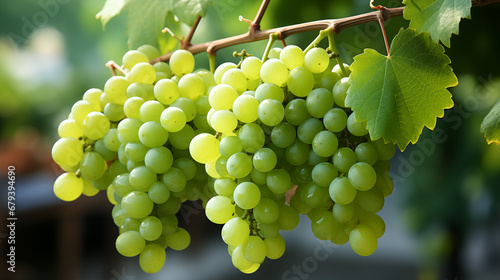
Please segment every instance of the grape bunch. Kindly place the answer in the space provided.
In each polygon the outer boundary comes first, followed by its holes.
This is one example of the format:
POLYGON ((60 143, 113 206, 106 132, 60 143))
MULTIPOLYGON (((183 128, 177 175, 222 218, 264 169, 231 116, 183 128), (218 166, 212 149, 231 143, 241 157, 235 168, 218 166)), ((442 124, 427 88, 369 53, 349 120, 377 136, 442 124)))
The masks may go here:
POLYGON ((376 250, 377 240, 385 232, 385 223, 376 213, 382 209, 384 198, 392 192, 393 184, 388 174, 390 167, 388 160, 395 154, 395 146, 378 141, 371 141, 365 123, 356 121, 355 114, 344 104, 349 86, 348 65, 339 66, 326 50, 316 47, 304 52, 297 46, 290 45, 282 49, 273 49, 269 59, 264 62, 255 57, 244 58, 240 65, 225 63, 219 66, 214 73, 216 84, 210 91, 208 97, 211 108, 207 115, 207 121, 217 134, 201 133, 192 139, 189 148, 193 160, 204 164, 208 174, 215 179, 214 188, 216 195, 206 203, 206 215, 213 223, 224 224, 221 237, 227 245, 234 266, 245 273, 255 272, 266 257, 273 259, 279 258, 285 251, 285 243, 279 231, 293 230, 298 224, 300 213, 310 218, 312 231, 318 239, 331 241, 336 244, 345 244, 348 240, 352 248, 359 255, 368 256, 376 250))
POLYGON ((115 204, 111 215, 119 230, 116 246, 118 253, 128 257, 139 256, 139 263, 144 272, 155 273, 161 269, 165 261, 165 249, 184 250, 190 243, 190 234, 178 225, 177 213, 183 202, 201 200, 207 217, 213 223, 222 225, 221 234, 235 267, 246 274, 256 271, 266 258, 277 259, 285 253, 285 243, 280 231, 290 231, 297 227, 300 215, 307 215, 311 221, 311 230, 317 238, 339 244, 348 243, 357 254, 365 256, 372 254, 385 230, 385 223, 377 213, 383 208, 385 198, 392 193, 393 183, 389 175, 390 159, 395 153, 395 146, 378 140, 372 142, 365 123, 356 120, 355 113, 345 106, 350 74, 348 65, 338 63, 327 50, 317 47, 304 50, 294 45, 271 49, 265 60, 241 53, 241 63, 223 62, 213 73, 203 69, 195 70, 194 56, 186 50, 175 51, 168 62, 148 63, 160 53, 153 47, 145 45, 124 55, 122 60, 124 76, 113 76, 105 84, 103 89, 90 89, 74 104, 68 117, 58 128, 60 139, 53 145, 52 158, 65 172, 53 183, 56 196, 65 201, 75 200, 82 194, 91 196, 105 189, 111 203, 115 204))
POLYGON ((139 264, 145 272, 154 273, 161 269, 165 261, 167 247, 177 250, 184 250, 190 243, 190 234, 178 225, 176 214, 184 201, 208 200, 212 195, 208 188, 208 177, 203 165, 194 161, 188 153, 189 142, 197 133, 214 131, 206 124, 205 114, 210 110, 206 92, 215 82, 211 72, 202 69, 193 74, 194 58, 188 51, 176 51, 169 64, 162 62, 151 65, 149 59, 159 56, 158 50, 148 45, 128 52, 123 57, 124 76, 113 76, 104 84, 104 90, 90 89, 72 106, 70 115, 58 127, 59 140, 54 144, 52 151, 53 160, 66 172, 55 180, 54 191, 57 197, 66 201, 73 201, 82 194, 89 196, 95 195, 101 190, 106 190, 111 203, 115 204, 112 213, 113 221, 119 229, 119 235, 116 241, 116 249, 122 255, 128 257, 139 255, 139 264))

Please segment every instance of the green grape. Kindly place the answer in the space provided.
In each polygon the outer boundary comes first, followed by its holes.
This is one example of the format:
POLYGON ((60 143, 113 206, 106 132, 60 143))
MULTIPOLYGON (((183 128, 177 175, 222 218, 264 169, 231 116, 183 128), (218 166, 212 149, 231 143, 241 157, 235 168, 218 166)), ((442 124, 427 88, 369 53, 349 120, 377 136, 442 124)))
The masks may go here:
MULTIPOLYGON (((102 139, 102 143, 104 144, 105 148, 109 150, 109 151, 116 152, 118 151, 120 145, 121 145, 118 138, 118 132, 117 128, 111 128, 102 139)), ((115 157, 111 158, 106 160, 111 160, 115 157)), ((101 141, 101 139, 96 142, 97 145, 97 142, 101 141)))
POLYGON ((250 262, 245 258, 244 253, 244 244, 242 244, 238 246, 232 246, 235 247, 234 251, 232 252, 231 259, 233 265, 241 271, 246 271, 252 268, 254 264, 250 262))
POLYGON ((299 222, 299 217, 298 213, 296 209, 290 206, 286 205, 280 205, 279 208, 280 215, 277 221, 277 225, 278 224, 280 229, 286 231, 290 231, 294 229, 298 226, 299 222))
POLYGON ((277 259, 281 257, 284 254, 286 245, 284 240, 282 236, 278 234, 274 237, 268 238, 265 239, 264 242, 266 246, 266 256, 270 259, 277 259))
POLYGON ((359 216, 359 219, 362 224, 366 225, 372 229, 374 233, 376 238, 379 238, 385 233, 386 227, 384 220, 378 215, 373 213, 366 212, 362 212, 359 216))
POLYGON ((153 203, 149 197, 145 192, 137 191, 132 191, 123 197, 121 201, 121 206, 123 210, 125 210, 126 214, 131 218, 140 219, 144 218, 150 214, 153 209, 153 203))
POLYGON ((114 160, 110 165, 108 171, 111 177, 114 178, 121 174, 127 173, 127 167, 119 161, 118 160, 114 160))
POLYGON ((250 233, 249 226, 248 222, 238 217, 236 217, 231 219, 225 223, 222 229, 221 234, 223 241, 227 244, 231 246, 238 246, 245 243, 248 238, 250 233))
POLYGON ((339 227, 336 234, 329 240, 334 244, 339 245, 343 245, 349 241, 349 239, 348 235, 346 235, 343 225, 339 225, 339 227))
POLYGON ((333 163, 336 168, 341 172, 345 172, 344 173, 348 172, 352 165, 356 164, 356 158, 355 153, 352 149, 345 147, 341 147, 334 153, 333 158, 333 163))
POLYGON ((162 233, 163 227, 161 221, 157 217, 153 216, 148 216, 142 220, 139 230, 140 233, 143 238, 147 241, 153 241, 159 238, 162 233))
POLYGON ((122 63, 124 68, 130 70, 134 67, 133 66, 141 62, 149 62, 149 61, 148 57, 144 53, 137 50, 128 50, 124 55, 122 59, 122 63))
POLYGON ((103 113, 99 112, 90 112, 85 118, 83 122, 83 132, 84 136, 91 140, 96 140, 103 137, 110 129, 110 121, 103 113))
POLYGON ((157 181, 157 174, 152 171, 145 166, 138 166, 131 170, 131 171, 129 175, 129 180, 132 187, 136 190, 142 191, 146 192, 149 188, 153 182, 157 181))
POLYGON ((296 138, 296 131, 295 129, 290 123, 286 122, 282 122, 277 125, 272 129, 271 134, 271 140, 276 146, 281 148, 285 148, 291 145, 296 138))
POLYGON ((140 107, 142 106, 145 101, 143 98, 134 96, 129 98, 125 102, 123 106, 124 113, 128 118, 132 118, 139 119, 140 117, 140 107))
POLYGON ((173 103, 180 96, 180 91, 178 86, 175 82, 170 79, 163 79, 159 81, 154 85, 154 97, 161 103, 165 105, 169 105, 173 103))
MULTIPOLYGON (((107 98, 108 102, 116 103, 122 105, 123 105, 127 98, 127 89, 131 82, 124 77, 120 76, 114 76, 107 80, 104 86, 104 90, 106 98, 107 98)), ((102 94, 101 97, 102 99, 102 94)))
POLYGON ((357 254, 362 256, 366 256, 370 255, 374 253, 376 249, 378 244, 377 239, 372 229, 365 225, 360 224, 351 231, 349 235, 349 242, 352 249, 357 254))
POLYGON ((57 178, 54 183, 53 190, 56 197, 64 201, 72 201, 77 199, 83 193, 84 183, 82 178, 71 172, 66 172, 68 173, 64 173, 57 178))
POLYGON ((251 182, 245 182, 238 184, 234 191, 233 197, 235 202, 237 206, 243 209, 251 209, 255 207, 260 202, 261 194, 259 189, 257 185, 251 182))
POLYGON ((139 97, 145 100, 146 101, 155 99, 154 90, 154 86, 150 84, 142 83, 133 83, 128 86, 126 90, 126 94, 127 98, 135 97, 139 97))
POLYGON ((318 47, 317 47, 310 49, 304 56, 304 65, 307 69, 313 73, 320 73, 326 70, 330 62, 329 56, 327 52, 323 49, 318 47))
POLYGON ((152 148, 162 146, 167 141, 168 137, 168 132, 164 129, 162 125, 157 122, 153 121, 148 121, 141 125, 139 132, 139 138, 141 142, 146 146, 152 148))
POLYGON ((308 111, 307 110, 306 101, 303 99, 293 99, 286 105, 285 110, 285 118, 290 124, 295 125, 299 125, 310 118, 311 117, 308 111))
POLYGON ((180 131, 173 133, 169 133, 169 141, 172 145, 174 147, 180 150, 184 150, 188 149, 190 144, 192 140, 195 136, 196 134, 193 129, 190 125, 185 125, 180 131))
POLYGON ((146 55, 149 61, 160 56, 161 55, 159 50, 155 47, 151 45, 145 44, 146 45, 142 45, 136 49, 146 55))
POLYGON ((241 65, 241 70, 246 77, 250 80, 260 79, 260 70, 262 66, 262 62, 259 58, 252 56, 253 57, 248 57, 244 59, 241 65))
POLYGON ((244 255, 246 260, 252 263, 262 263, 264 260, 266 256, 266 246, 264 241, 258 236, 249 236, 249 237, 243 246, 244 250, 244 255))
POLYGON ((83 129, 81 125, 77 123, 74 119, 66 119, 61 122, 58 127, 58 134, 60 138, 71 137, 69 138, 80 139, 83 137, 83 129))
POLYGON ((308 144, 312 144, 314 137, 323 130, 323 126, 322 121, 316 118, 310 118, 299 125, 297 129, 297 135, 298 137, 303 143, 308 144))
POLYGON ((382 194, 385 197, 389 196, 393 191, 394 189, 394 183, 391 177, 388 173, 383 173, 381 174, 377 173, 377 179, 374 187, 378 189, 382 194))
POLYGON ((253 213, 257 221, 262 224, 271 224, 277 222, 277 221, 279 217, 279 207, 277 203, 273 200, 269 198, 263 196, 257 206, 253 209, 253 213))
POLYGON ((233 180, 230 178, 219 178, 215 180, 214 184, 214 188, 217 194, 222 196, 231 197, 237 185, 237 183, 233 180))
POLYGON ((276 221, 275 223, 267 224, 258 224, 259 230, 259 235, 264 238, 271 238, 277 236, 279 233, 280 228, 278 223, 276 221))
POLYGON ((351 204, 346 204, 344 205, 339 203, 335 203, 332 209, 333 216, 338 223, 346 223, 350 221, 353 217, 355 212, 355 207, 351 204))
MULTIPOLYGON (((242 94, 248 93, 246 94, 252 94, 249 92, 255 91, 260 84, 261 83, 261 79, 259 77, 258 79, 250 80, 248 80, 247 84, 248 90, 243 93, 242 94)), ((260 76, 260 73, 259 74, 260 76)))
POLYGON ((194 56, 188 51, 186 50, 176 50, 172 55, 170 58, 169 63, 171 70, 175 76, 180 77, 193 71, 195 64, 194 56))
POLYGON ((351 166, 348 173, 348 178, 351 183, 357 190, 364 191, 370 190, 375 184, 376 180, 376 173, 372 166, 363 162, 359 162, 351 166))
POLYGON ((238 125, 238 121, 237 117, 233 114, 233 112, 226 110, 218 110, 213 113, 211 117, 210 124, 213 129, 218 132, 224 133, 228 133, 231 132, 236 129, 237 125, 238 125))
POLYGON ((83 95, 82 100, 86 101, 92 104, 94 107, 95 108, 100 111, 101 109, 100 98, 103 93, 104 92, 100 89, 94 88, 90 88, 92 89, 88 89, 83 95))
POLYGON ((368 134, 367 124, 366 121, 359 122, 355 120, 355 114, 353 113, 348 117, 347 122, 347 127, 350 133, 356 136, 363 136, 367 134, 368 134))
POLYGON ((351 203, 357 195, 357 190, 353 187, 348 178, 344 176, 341 176, 334 179, 331 183, 329 187, 329 194, 331 199, 336 203, 344 205, 351 203))
POLYGON ((163 62, 156 62, 153 66, 157 72, 162 72, 166 74, 169 78, 173 75, 172 74, 170 67, 167 63, 163 62))
POLYGON ((271 83, 264 83, 260 85, 259 85, 255 91, 255 98, 260 102, 264 101, 266 99, 272 99, 277 100, 281 104, 284 100, 285 95, 284 94, 283 89, 276 85, 271 83))
POLYGON ((356 197, 356 201, 359 207, 360 208, 365 211, 372 213, 376 213, 380 211, 383 207, 384 203, 384 197, 380 191, 374 188, 371 189, 367 191, 362 191, 358 192, 356 197))
POLYGON ((274 58, 279 59, 280 54, 282 50, 282 48, 276 47, 271 49, 268 55, 268 58, 274 58))
POLYGON ((142 220, 131 218, 132 217, 127 217, 124 221, 122 226, 125 231, 133 231, 138 232, 140 227, 141 221, 142 220))
POLYGON ((291 145, 286 148, 285 153, 286 161, 291 164, 297 166, 304 164, 308 159, 310 151, 309 146, 298 139, 293 140, 295 141, 291 145))
POLYGON ((188 181, 192 179, 196 176, 198 167, 194 161, 188 158, 178 158, 174 161, 173 166, 178 168, 185 174, 188 181))
POLYGON ((207 133, 204 133, 196 135, 189 144, 189 150, 191 155, 194 160, 200 163, 207 163, 215 161, 220 155, 219 148, 219 140, 212 135, 207 133))
POLYGON ((262 148, 255 152, 252 158, 252 161, 254 168, 261 172, 268 172, 272 170, 273 170, 277 163, 277 157, 273 150, 272 150, 268 148, 262 148))
POLYGON ((72 106, 70 115, 71 115, 74 120, 80 125, 82 125, 84 120, 88 114, 97 110, 96 106, 92 105, 89 101, 79 100, 72 106))
POLYGON ((255 121, 258 117, 258 113, 259 101, 255 97, 248 95, 239 95, 234 101, 232 105, 232 110, 234 114, 238 119, 240 121, 246 123, 250 123, 255 121))
POLYGON ((164 173, 172 166, 173 160, 173 156, 170 150, 163 146, 153 148, 149 149, 145 155, 144 160, 145 166, 154 172, 158 174, 164 173))
POLYGON ((227 170, 227 162, 228 158, 222 157, 222 156, 218 158, 215 163, 215 167, 217 171, 218 174, 222 177, 231 177, 227 170))
POLYGON ((365 142, 366 143, 361 143, 355 148, 355 152, 356 158, 358 162, 365 162, 371 165, 373 165, 377 162, 378 158, 378 154, 377 151, 373 145, 369 143, 365 142))
POLYGON ((281 51, 279 55, 279 59, 286 65, 289 70, 291 70, 298 67, 302 67, 304 63, 304 54, 301 48, 297 46, 293 45, 288 45, 281 51))
POLYGON ((250 153, 254 153, 258 150, 264 146, 265 141, 265 137, 264 132, 260 126, 254 123, 249 123, 242 126, 238 131, 237 135, 242 147, 246 152, 250 153))
POLYGON ((254 168, 253 168, 250 174, 250 177, 252 181, 258 185, 262 185, 266 183, 267 177, 267 173, 261 172, 254 168))
POLYGON ((139 263, 141 268, 144 272, 152 274, 160 271, 164 264, 166 259, 166 254, 164 248, 160 245, 156 243, 148 243, 145 247, 141 253, 139 259, 139 263))
POLYGON ((283 105, 279 102, 273 99, 266 99, 259 103, 258 112, 259 120, 266 125, 270 126, 274 126, 281 123, 284 117, 284 110, 283 105))
POLYGON ((146 245, 145 241, 138 231, 127 231, 120 234, 117 238, 115 244, 117 251, 122 255, 126 257, 133 257, 139 255, 144 249, 146 245))
POLYGON ((311 220, 311 229, 313 233, 318 239, 323 240, 328 240, 332 238, 336 235, 338 228, 338 224, 335 220, 331 212, 326 210, 321 210, 316 216, 314 220, 311 220))
POLYGON ((292 183, 299 185, 300 184, 304 184, 310 182, 312 179, 312 168, 309 164, 305 163, 305 164, 298 166, 296 166, 293 172, 292 177, 292 183))
POLYGON ((137 167, 141 166, 145 166, 144 161, 139 161, 135 162, 130 160, 127 163, 127 171, 130 172, 137 167))
POLYGON ((153 84, 155 82, 156 78, 156 71, 154 67, 148 62, 140 62, 133 66, 130 72, 127 73, 126 78, 126 79, 132 83, 137 82, 149 84, 153 84))
POLYGON ((323 162, 319 163, 315 166, 314 167, 311 172, 311 176, 313 181, 320 186, 325 187, 330 186, 331 182, 338 176, 338 172, 336 168, 330 163, 326 162, 323 162))
POLYGON ((228 158, 232 155, 236 153, 241 152, 243 148, 237 136, 226 136, 220 141, 219 148, 220 154, 224 157, 228 158))
POLYGON ((166 214, 158 213, 158 216, 161 221, 162 221, 163 229, 163 234, 165 235, 169 235, 173 233, 177 230, 178 226, 178 220, 175 214, 170 214, 172 215, 166 214))
POLYGON ((83 150, 83 146, 81 142, 73 138, 67 137, 59 139, 53 146, 52 149, 52 158, 59 166, 64 167, 70 167, 77 166, 80 162, 84 155, 83 150))
POLYGON ((291 189, 293 185, 292 186, 291 178, 288 172, 284 169, 274 169, 267 173, 267 176, 266 181, 268 188, 275 194, 282 194, 286 192, 287 190, 291 189))
POLYGON ((231 199, 225 196, 218 195, 220 196, 215 196, 210 199, 207 203, 205 209, 206 215, 209 220, 214 223, 219 224, 224 224, 229 221, 233 217, 235 209, 235 205, 231 203, 231 199))
MULTIPOLYGON (((334 72, 327 72, 325 73, 324 73, 320 80, 319 85, 322 89, 323 88, 330 90, 333 90, 333 88, 338 81, 342 78, 341 76, 334 72)), ((330 63, 333 61, 332 59, 330 63)))
POLYGON ((205 87, 205 91, 207 91, 212 87, 216 85, 214 75, 211 71, 204 69, 199 69, 194 72, 203 80, 205 87))
POLYGON ((233 88, 240 94, 247 90, 247 79, 244 73, 240 69, 236 68, 231 68, 233 69, 228 69, 223 75, 221 79, 221 84, 226 84, 232 87, 233 88))
POLYGON ((186 116, 183 111, 179 108, 175 107, 167 107, 162 113, 160 117, 160 120, 161 124, 166 131, 171 132, 177 132, 179 131, 185 126, 186 122, 186 116))
POLYGON ((280 60, 275 58, 271 58, 264 62, 261 68, 260 73, 261 78, 264 83, 273 83, 281 87, 285 85, 287 81, 288 74, 288 70, 285 64, 280 60))
POLYGON ((155 100, 150 100, 143 103, 140 108, 140 120, 143 122, 147 122, 152 121, 159 122, 161 114, 165 108, 161 103, 155 100))
POLYGON ((228 158, 226 168, 227 166, 227 170, 232 177, 237 178, 242 178, 250 174, 251 171, 253 166, 252 165, 252 160, 250 156, 249 156, 245 153, 240 152, 232 155, 228 158))
POLYGON ((91 181, 84 179, 83 180, 83 187, 82 194, 86 196, 90 197, 94 196, 98 194, 100 190, 94 187, 91 181))
POLYGON ((321 206, 326 203, 328 199, 329 199, 328 194, 329 189, 325 187, 322 187, 318 185, 313 182, 306 184, 300 194, 302 201, 309 206, 313 208, 317 208, 321 206))
POLYGON ((331 132, 327 130, 319 132, 313 139, 312 146, 312 147, 315 153, 322 157, 328 157, 334 154, 338 147, 338 140, 336 136, 331 132))
POLYGON ((308 159, 308 163, 312 166, 314 166, 322 162, 324 162, 328 161, 329 158, 325 157, 321 157, 317 155, 314 151, 315 150, 310 150, 309 156, 308 159))
POLYGON ((166 236, 166 241, 168 246, 173 249, 178 251, 186 249, 189 245, 191 241, 191 238, 189 234, 185 229, 178 227, 176 231, 175 232, 171 234, 166 236))
POLYGON ((221 84, 222 82, 222 77, 224 73, 230 69, 236 68, 237 66, 237 65, 231 62, 227 62, 218 66, 214 73, 214 77, 216 84, 221 84))
POLYGON ((300 195, 301 194, 297 193, 290 199, 290 203, 291 207, 295 208, 299 214, 304 215, 308 214, 312 209, 311 207, 304 203, 300 197, 300 195))
POLYGON ((340 107, 346 107, 345 103, 345 99, 347 95, 347 90, 348 90, 350 86, 349 82, 349 78, 342 78, 337 82, 333 88, 332 92, 333 94, 335 104, 339 106, 340 107))
POLYGON ((149 149, 149 148, 140 142, 130 142, 126 144, 125 149, 125 154, 127 158, 131 161, 136 162, 140 162, 144 160, 145 156, 149 149))
POLYGON ((194 101, 200 97, 205 93, 205 85, 203 81, 199 76, 195 74, 189 73, 181 77, 178 84, 178 90, 180 97, 187 98, 194 101))
POLYGON ((107 163, 99 153, 95 152, 86 152, 83 157, 80 163, 80 170, 81 174, 84 178, 88 180, 93 181, 97 180, 103 176, 107 169, 107 163))
POLYGON ((396 147, 394 144, 390 143, 384 143, 384 139, 379 139, 379 140, 372 142, 371 142, 377 152, 379 161, 380 160, 387 160, 391 159, 394 155, 396 151, 396 147))
POLYGON ((163 182, 171 192, 179 192, 183 190, 186 186, 187 180, 186 175, 179 168, 175 167, 170 167, 162 176, 162 180, 163 182))
MULTIPOLYGON (((175 196, 171 195, 168 200, 164 203, 156 205, 157 207, 157 214, 158 216, 167 215, 175 215, 180 210, 181 206, 181 202, 179 198, 175 196)), ((171 194, 173 194, 172 191, 171 194)))
POLYGON ((328 90, 323 88, 319 88, 312 90, 309 94, 306 99, 306 104, 308 112, 315 118, 323 118, 328 111, 333 107, 334 102, 332 93, 328 90))
POLYGON ((196 114, 196 105, 192 100, 185 98, 181 97, 177 99, 169 106, 179 108, 183 111, 186 116, 186 122, 193 120, 196 114))
POLYGON ((129 174, 127 173, 123 173, 114 178, 113 183, 112 182, 114 192, 120 196, 123 197, 133 190, 132 186, 130 185, 129 178, 129 174))
POLYGON ((307 68, 303 67, 297 67, 290 71, 288 75, 287 81, 287 85, 290 92, 291 92, 296 96, 301 97, 305 97, 313 90, 314 86, 314 77, 312 73, 307 68))
MULTIPOLYGON (((103 92, 100 97, 100 103, 99 105, 94 107, 94 108, 98 108, 100 109, 94 111, 102 111, 106 104, 110 103, 110 101, 105 92, 103 92)), ((70 115, 71 116, 72 116, 71 112, 70 115)), ((90 105, 94 106, 93 104, 90 105)))
POLYGON ((209 110, 211 109, 208 97, 207 95, 203 95, 195 101, 196 108, 197 114, 204 115, 208 114, 209 110))
POLYGON ((232 87, 228 85, 224 84, 218 84, 212 88, 208 96, 210 105, 214 110, 230 110, 232 107, 234 102, 238 95, 237 91, 232 87))
POLYGON ((340 66, 340 64, 335 65, 332 70, 332 72, 336 73, 343 78, 349 76, 351 72, 349 65, 345 63, 343 63, 344 68, 347 73, 345 74, 340 66))
POLYGON ((326 129, 327 129, 332 132, 339 132, 343 130, 346 126, 347 124, 347 115, 344 110, 343 110, 339 108, 331 108, 323 117, 323 123, 326 129))
POLYGON ((124 209, 122 209, 121 205, 115 204, 112 210, 112 215, 113 221, 115 224, 115 225, 119 227, 122 226, 127 216, 127 214, 124 209))

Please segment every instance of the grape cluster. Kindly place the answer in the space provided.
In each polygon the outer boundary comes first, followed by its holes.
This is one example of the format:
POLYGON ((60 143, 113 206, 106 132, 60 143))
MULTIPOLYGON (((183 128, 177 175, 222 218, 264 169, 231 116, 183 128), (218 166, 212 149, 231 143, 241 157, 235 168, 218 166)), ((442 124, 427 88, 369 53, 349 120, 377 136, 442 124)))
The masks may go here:
POLYGON ((90 89, 73 105, 70 115, 60 125, 58 131, 60 138, 52 148, 53 159, 65 172, 54 182, 54 193, 62 200, 71 201, 83 194, 89 196, 106 189, 110 203, 115 204, 112 213, 113 219, 119 230, 116 246, 118 253, 128 257, 139 255, 139 263, 144 272, 153 273, 161 269, 165 261, 165 249, 183 250, 190 244, 190 234, 178 225, 176 214, 184 201, 202 200, 208 220, 222 225, 221 234, 235 267, 245 273, 255 272, 266 258, 277 259, 285 253, 285 242, 279 231, 291 231, 299 224, 299 215, 307 215, 311 221, 311 230, 317 238, 339 244, 349 243, 357 254, 365 256, 372 254, 385 230, 385 223, 377 213, 383 208, 385 198, 393 192, 393 183, 389 175, 390 159, 395 153, 395 146, 379 140, 371 141, 365 122, 356 121, 355 113, 345 106, 350 74, 348 64, 338 64, 327 50, 317 47, 303 51, 299 46, 270 49, 268 60, 243 54, 239 64, 229 62, 221 64, 213 73, 203 69, 195 70, 194 56, 186 50, 174 51, 168 63, 149 64, 150 59, 159 56, 159 51, 148 45, 126 53, 122 60, 125 76, 113 76, 105 84, 103 89, 90 89))
POLYGON ((209 92, 208 97, 211 108, 207 115, 207 121, 217 134, 202 133, 192 139, 189 149, 194 160, 205 165, 208 174, 215 179, 214 188, 217 195, 210 199, 206 206, 207 217, 214 223, 223 224, 222 237, 226 244, 234 266, 243 272, 250 273, 258 269, 265 258, 277 259, 285 252, 285 243, 279 232, 294 229, 299 223, 299 214, 307 214, 311 221, 311 230, 318 239, 331 241, 336 244, 343 244, 349 241, 353 250, 360 255, 371 255, 377 248, 377 239, 385 232, 385 223, 376 213, 382 209, 384 198, 392 192, 393 184, 388 174, 390 167, 388 160, 395 154, 395 146, 378 141, 371 141, 365 123, 356 121, 354 113, 344 104, 349 86, 348 65, 337 65, 324 48, 313 48, 304 53, 298 46, 291 45, 281 49, 273 49, 269 59, 264 62, 255 57, 245 58, 239 66, 229 63, 221 64, 214 73, 216 84, 209 92))
POLYGON ((59 139, 54 145, 52 151, 53 160, 66 172, 55 180, 54 191, 57 197, 66 201, 73 201, 82 194, 89 196, 95 195, 101 190, 106 190, 111 203, 115 204, 112 213, 113 221, 119 229, 119 235, 116 241, 116 250, 125 257, 139 256, 140 267, 146 272, 154 273, 161 269, 165 261, 165 248, 169 247, 175 250, 184 250, 190 243, 190 234, 178 225, 176 214, 180 209, 182 202, 200 200, 206 202, 212 195, 208 188, 208 178, 203 165, 194 161, 188 153, 189 142, 197 133, 214 131, 207 125, 205 115, 210 110, 206 90, 215 83, 211 71, 200 70, 193 74, 194 58, 188 51, 178 51, 173 54, 170 64, 159 62, 153 65, 149 64, 150 59, 159 56, 158 50, 148 45, 128 52, 123 57, 124 76, 113 76, 104 84, 104 90, 90 89, 83 95, 83 99, 74 104, 67 119, 61 122, 58 129, 59 139))

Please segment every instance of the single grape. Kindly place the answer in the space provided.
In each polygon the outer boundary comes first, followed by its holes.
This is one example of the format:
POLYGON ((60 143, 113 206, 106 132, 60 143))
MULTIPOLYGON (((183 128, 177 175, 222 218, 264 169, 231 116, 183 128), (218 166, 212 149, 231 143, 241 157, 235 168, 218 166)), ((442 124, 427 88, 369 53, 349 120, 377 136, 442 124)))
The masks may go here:
POLYGON ((305 97, 313 90, 314 86, 314 77, 312 73, 307 68, 303 67, 298 67, 291 70, 288 75, 287 82, 288 89, 295 95, 301 97, 305 97))
POLYGON ((179 88, 177 84, 173 81, 169 79, 163 79, 159 81, 154 85, 154 97, 160 102, 165 105, 169 105, 173 103, 180 95, 179 88))
POLYGON ((306 104, 308 112, 315 118, 323 118, 328 111, 333 107, 334 101, 332 93, 328 90, 323 88, 318 88, 311 91, 308 95, 306 99, 306 104))
POLYGON ((184 75, 192 72, 194 68, 195 62, 194 57, 189 51, 185 50, 176 50, 172 55, 170 58, 169 63, 171 69, 174 75, 178 77, 182 77, 184 75))
POLYGON ((137 219, 141 219, 149 215, 153 209, 153 203, 149 197, 145 192, 137 191, 133 191, 122 198, 121 205, 122 209, 124 209, 128 216, 137 219))
POLYGON ((230 86, 225 84, 219 84, 212 88, 209 94, 209 102, 211 107, 215 110, 230 110, 232 107, 235 100, 238 96, 238 94, 236 90, 230 86))
POLYGON ((232 69, 227 70, 223 75, 221 79, 221 84, 226 84, 232 87, 233 88, 240 94, 247 90, 247 87, 248 83, 247 78, 244 73, 240 69, 236 68, 232 68, 232 69))
POLYGON ((236 205, 243 209, 251 209, 255 207, 259 203, 261 198, 261 194, 259 189, 257 185, 251 182, 245 182, 238 184, 234 191, 233 197, 236 205))
POLYGON ((239 95, 234 101, 232 105, 232 110, 234 114, 238 120, 244 123, 250 123, 255 121, 258 117, 258 113, 259 101, 255 97, 248 95, 239 95))
POLYGON ((305 54, 304 59, 304 66, 313 73, 320 73, 324 71, 325 71, 329 64, 330 59, 329 58, 328 53, 324 49, 317 47, 311 49, 305 54))
POLYGON ((164 264, 165 263, 166 255, 165 251, 162 246, 157 243, 148 243, 145 247, 141 253, 139 259, 139 263, 141 268, 144 272, 152 274, 160 271, 164 264))
POLYGON ((213 196, 207 203, 205 209, 206 215, 209 220, 214 223, 219 224, 224 224, 230 220, 233 217, 235 209, 234 204, 231 203, 231 199, 225 196, 213 196))
POLYGON ((371 189, 375 185, 376 179, 376 173, 372 166, 364 162, 359 162, 351 166, 349 170, 348 175, 349 180, 353 186, 357 189, 361 191, 367 191, 371 189))
POLYGON ((244 220, 238 217, 236 217, 231 219, 225 223, 222 229, 221 233, 223 241, 227 244, 231 246, 238 246, 246 242, 249 236, 250 231, 249 228, 249 224, 244 220))
POLYGON ((342 79, 338 81, 335 85, 332 90, 335 104, 339 106, 340 107, 346 107, 345 103, 345 99, 347 95, 347 90, 348 90, 350 86, 349 82, 349 78, 342 78, 342 79))
POLYGON ((266 99, 272 99, 276 100, 281 103, 284 101, 285 96, 282 88, 281 88, 275 84, 271 83, 264 83, 260 85, 259 85, 255 91, 255 98, 260 102, 264 101, 266 99))
POLYGON ((372 229, 365 225, 360 224, 351 231, 349 235, 349 242, 353 251, 362 256, 366 256, 370 255, 374 253, 376 249, 378 244, 377 239, 372 229))
POLYGON ((347 124, 347 115, 343 109, 339 108, 331 108, 323 117, 323 123, 326 129, 327 129, 332 132, 339 132, 346 128, 347 124))
POLYGON ((304 54, 301 48, 297 46, 293 45, 288 45, 281 51, 279 55, 279 59, 284 62, 284 63, 290 71, 291 70, 298 67, 302 67, 304 63, 304 54))
POLYGON ((120 234, 117 238, 115 244, 117 251, 122 255, 126 257, 133 257, 139 255, 143 251, 146 244, 145 240, 143 238, 138 231, 127 231, 120 234))
POLYGON ((128 50, 124 55, 122 59, 123 67, 129 70, 133 68, 133 66, 141 62, 149 62, 148 58, 144 53, 137 50, 128 50))
POLYGON ((241 70, 243 73, 247 78, 247 79, 252 80, 259 79, 260 77, 260 70, 262 66, 262 62, 259 58, 252 56, 253 57, 248 57, 244 59, 241 65, 241 70))
POLYGON ((60 199, 64 201, 71 201, 75 200, 82 194, 84 186, 83 179, 75 174, 76 173, 68 172, 64 173, 57 178, 54 183, 53 190, 56 196, 60 199))
POLYGON ((197 74, 188 73, 181 77, 178 83, 178 88, 179 96, 190 99, 190 100, 194 101, 200 97, 205 93, 205 85, 202 79, 197 74))
POLYGON ((272 99, 266 99, 259 103, 258 112, 259 120, 266 125, 270 126, 274 126, 282 122, 284 115, 284 110, 283 106, 279 101, 272 99))
POLYGON ((329 187, 329 194, 331 199, 336 203, 344 205, 348 204, 352 202, 356 196, 357 192, 356 188, 354 188, 347 177, 341 176, 334 179, 331 183, 329 187))
POLYGON ((190 153, 194 160, 200 163, 207 163, 215 161, 220 155, 219 148, 219 140, 212 135, 207 133, 204 133, 196 135, 189 144, 189 149, 190 153))
POLYGON ((261 78, 264 83, 273 83, 281 87, 285 85, 287 81, 288 74, 288 70, 285 64, 280 60, 275 58, 271 58, 263 63, 261 68, 260 73, 261 78))

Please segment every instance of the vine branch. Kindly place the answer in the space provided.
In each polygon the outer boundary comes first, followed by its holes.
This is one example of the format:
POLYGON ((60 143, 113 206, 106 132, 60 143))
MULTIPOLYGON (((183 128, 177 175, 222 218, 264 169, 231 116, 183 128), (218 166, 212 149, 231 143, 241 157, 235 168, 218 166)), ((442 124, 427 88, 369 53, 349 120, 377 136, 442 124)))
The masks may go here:
MULTIPOLYGON (((260 22, 268 5, 271 0, 263 0, 262 4, 254 20, 251 24, 248 32, 246 33, 226 38, 197 44, 186 44, 185 49, 194 54, 207 51, 211 54, 215 54, 217 50, 236 45, 251 42, 268 39, 271 33, 278 33, 281 40, 292 35, 309 31, 321 30, 331 28, 334 34, 338 34, 343 30, 350 27, 366 23, 377 21, 381 18, 385 21, 391 18, 402 16, 405 7, 389 8, 377 11, 339 19, 331 19, 314 21, 276 28, 264 30, 260 30, 260 22)), ((482 6, 495 3, 500 3, 500 0, 472 0, 472 6, 482 6)), ((165 62, 169 60, 172 52, 150 60, 152 64, 161 61, 165 62)))

